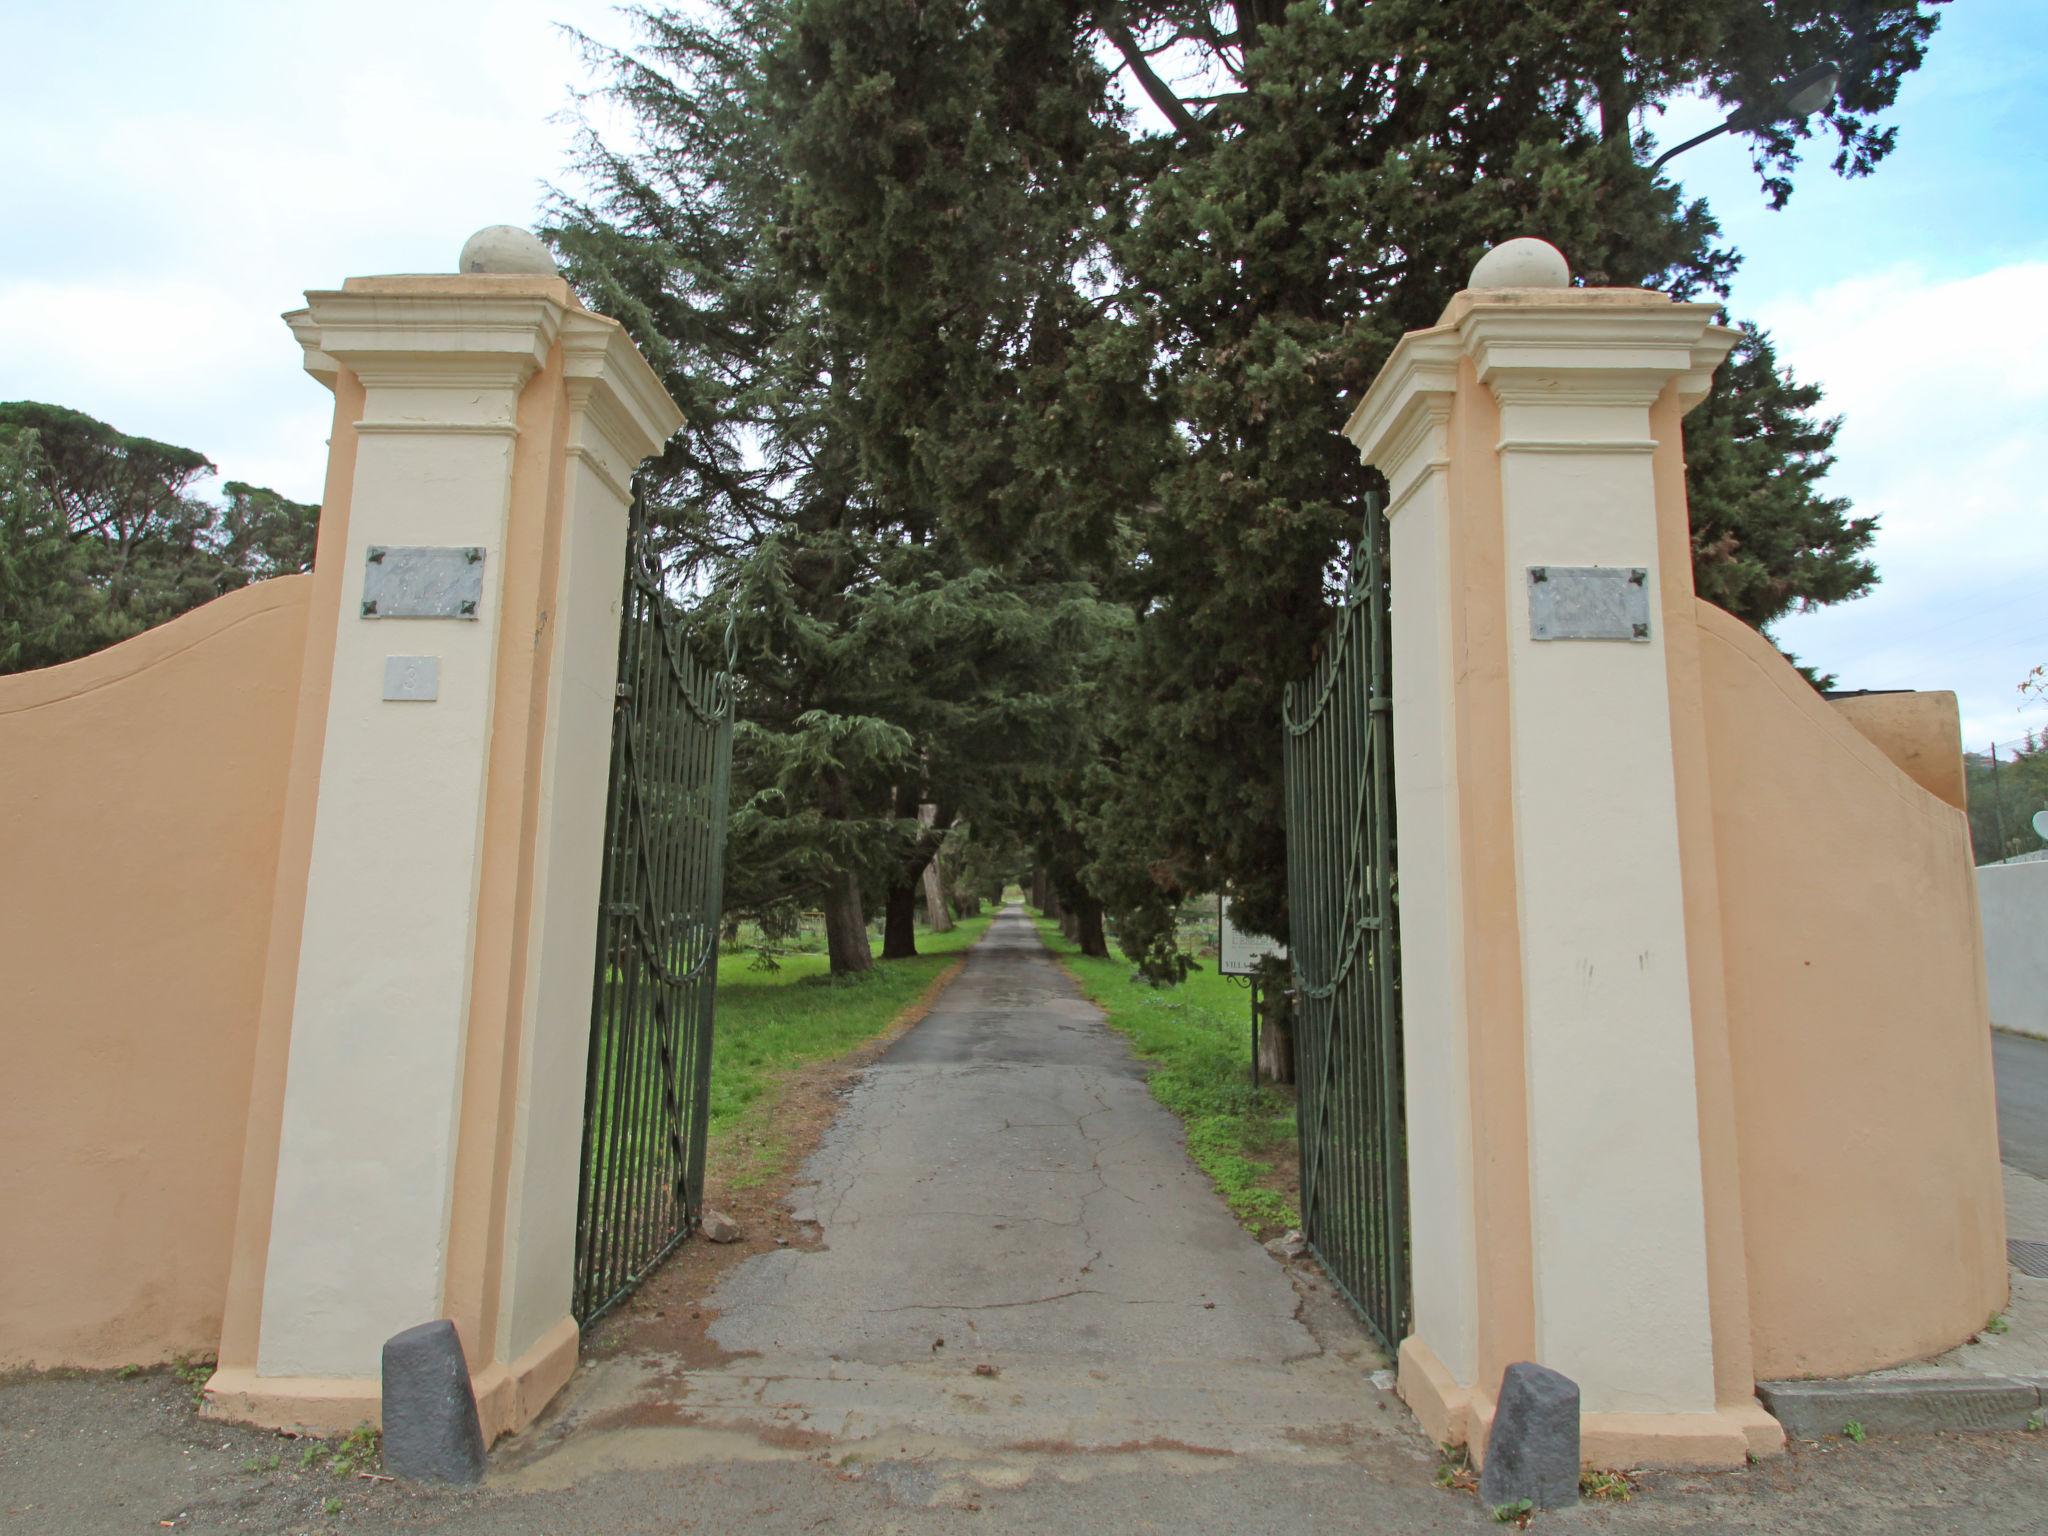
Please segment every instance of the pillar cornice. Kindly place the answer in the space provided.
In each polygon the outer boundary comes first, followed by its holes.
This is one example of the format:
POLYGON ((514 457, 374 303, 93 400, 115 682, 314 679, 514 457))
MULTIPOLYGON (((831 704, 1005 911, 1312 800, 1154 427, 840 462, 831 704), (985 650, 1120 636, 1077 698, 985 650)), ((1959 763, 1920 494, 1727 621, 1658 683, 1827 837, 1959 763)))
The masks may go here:
POLYGON ((1443 467, 1447 460, 1446 430, 1457 387, 1460 351, 1455 331, 1441 327, 1405 335, 1347 422, 1343 434, 1357 446, 1364 461, 1381 470, 1389 482, 1388 516, 1395 516, 1431 469, 1443 467))
POLYGON ((561 336, 565 387, 571 412, 569 450, 625 499, 629 499, 632 468, 662 448, 684 419, 657 375, 615 320, 580 310, 566 317, 561 336))
POLYGON ((1478 376, 1504 407, 1560 404, 1645 410, 1675 380, 1686 407, 1703 398, 1715 370, 1738 333, 1717 323, 1716 305, 1674 301, 1664 294, 1641 290, 1510 289, 1460 293, 1452 302, 1438 328, 1455 327, 1461 350, 1472 358, 1478 376))
POLYGON ((336 387, 340 364, 322 349, 320 328, 308 307, 285 312, 282 317, 302 349, 304 370, 331 391, 336 387))
POLYGON ((308 291, 306 308, 286 318, 308 354, 307 368, 317 374, 327 359, 351 369, 370 391, 391 387, 455 391, 478 389, 517 390, 543 365, 576 302, 562 279, 469 275, 354 279, 340 290, 308 291))

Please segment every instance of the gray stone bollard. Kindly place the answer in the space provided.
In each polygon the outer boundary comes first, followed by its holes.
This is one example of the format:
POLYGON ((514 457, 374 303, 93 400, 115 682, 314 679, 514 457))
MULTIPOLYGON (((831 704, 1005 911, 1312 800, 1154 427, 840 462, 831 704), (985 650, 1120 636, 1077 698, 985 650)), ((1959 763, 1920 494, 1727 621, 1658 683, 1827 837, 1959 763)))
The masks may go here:
POLYGON ((1480 1501, 1491 1509, 1527 1498, 1535 1508, 1553 1509, 1573 1506, 1578 1500, 1580 1461, 1580 1393, 1576 1384, 1560 1372, 1532 1363, 1516 1363, 1506 1368, 1480 1479, 1480 1501))
POLYGON ((387 1470, 401 1478, 459 1484, 476 1484, 487 1468, 487 1454, 464 1352, 454 1324, 443 1318, 407 1329, 388 1339, 382 1349, 382 1457, 387 1470))

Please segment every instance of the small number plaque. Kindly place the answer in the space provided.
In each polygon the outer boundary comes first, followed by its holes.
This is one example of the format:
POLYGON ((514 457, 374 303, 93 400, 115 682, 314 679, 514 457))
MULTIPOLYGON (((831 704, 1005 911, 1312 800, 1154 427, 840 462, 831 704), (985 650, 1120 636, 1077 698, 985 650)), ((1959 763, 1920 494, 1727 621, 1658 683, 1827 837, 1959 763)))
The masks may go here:
POLYGON ((1532 640, 1611 640, 1645 643, 1650 637, 1648 570, 1640 567, 1552 566, 1528 567, 1530 630, 1532 640))
POLYGON ((383 699, 387 701, 435 701, 438 697, 438 656, 402 656, 386 656, 383 699))
POLYGON ((412 618, 476 620, 483 592, 484 549, 480 547, 425 547, 371 546, 367 551, 361 615, 370 619, 412 618))

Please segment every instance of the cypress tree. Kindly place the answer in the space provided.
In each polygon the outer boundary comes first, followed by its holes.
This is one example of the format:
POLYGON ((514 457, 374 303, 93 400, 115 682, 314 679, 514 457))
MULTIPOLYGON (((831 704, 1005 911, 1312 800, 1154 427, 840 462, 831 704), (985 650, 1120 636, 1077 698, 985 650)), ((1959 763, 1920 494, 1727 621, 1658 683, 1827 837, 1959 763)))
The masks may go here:
POLYGON ((1012 821, 1021 778, 1086 734, 1068 674, 1122 624, 1035 536, 995 562, 970 547, 968 506, 998 511, 1020 460, 986 360, 1041 324, 1044 304, 1011 296, 1037 260, 1002 256, 1021 230, 1055 223, 1003 194, 945 245, 943 278, 919 236, 890 251, 845 232, 938 209, 941 224, 967 218, 975 189, 1015 183, 1006 137, 982 133, 978 111, 931 99, 928 85, 972 64, 964 78, 985 88, 1001 74, 990 34, 922 25, 907 41, 882 15, 872 28, 831 8, 729 1, 707 15, 652 14, 641 49, 602 57, 639 122, 642 148, 626 155, 590 140, 585 165, 601 190, 592 202, 561 201, 553 236, 574 282, 640 336, 692 420, 655 470, 656 506, 678 588, 695 592, 707 634, 732 616, 740 660, 728 908, 786 921, 791 907, 822 905, 835 975, 867 968, 866 919, 880 902, 886 913, 884 957, 914 953, 914 908, 921 876, 956 818, 995 831, 1012 821), (901 45, 929 72, 901 93, 875 61, 901 45))
MULTIPOLYGON (((1431 324, 1485 248, 1522 233, 1552 239, 1588 284, 1649 285, 1689 299, 1723 292, 1737 262, 1708 209, 1650 170, 1644 115, 1689 89, 1744 111, 1764 197, 1782 205, 1808 136, 1826 136, 1838 174, 1865 175, 1891 148, 1894 130, 1877 122, 1934 30, 1932 7, 1907 1, 1726 0, 1621 9, 1591 0, 1441 4, 1409 0, 1236 0, 1218 5, 1152 0, 1095 8, 1083 46, 1113 55, 1167 125, 1129 138, 1137 211, 1111 248, 1161 346, 1154 384, 1181 432, 1144 503, 1131 595, 1140 614, 1138 710, 1128 720, 1129 794, 1114 821, 1153 857, 1157 891, 1145 922, 1158 931, 1179 893, 1230 884, 1246 924, 1284 936, 1284 851, 1278 713, 1284 683, 1305 670, 1328 620, 1328 573, 1354 536, 1373 477, 1332 429, 1405 331, 1431 324), (1843 64, 1839 98, 1810 123, 1777 116, 1775 82, 1826 58, 1843 64), (1200 94, 1180 94, 1168 78, 1201 80, 1200 94)), ((1874 525, 1813 488, 1834 428, 1810 415, 1818 396, 1776 367, 1762 338, 1751 337, 1688 430, 1703 590, 1759 624, 1794 606, 1850 598, 1874 579, 1864 554, 1874 525)))
MULTIPOLYGON (((1934 12, 1912 0, 1724 0, 1620 10, 1588 0, 1367 0, 899 5, 876 0, 724 0, 707 12, 645 12, 646 46, 605 60, 644 143, 631 154, 588 145, 597 198, 563 205, 556 240, 592 303, 623 318, 663 366, 692 423, 661 464, 661 504, 678 581, 739 618, 745 718, 732 888, 762 903, 824 898, 848 932, 883 897, 893 953, 907 948, 917 880, 950 816, 1029 834, 1054 900, 1086 930, 1091 902, 1115 915, 1120 942, 1160 975, 1177 971, 1170 915, 1184 891, 1231 885, 1243 922, 1285 934, 1278 700, 1328 623, 1327 589, 1375 481, 1332 428, 1404 331, 1428 324, 1486 247, 1523 232, 1554 239, 1588 283, 1651 285, 1688 299, 1723 292, 1738 260, 1706 207, 1651 171, 1645 115, 1686 90, 1742 110, 1764 197, 1783 203, 1800 150, 1825 134, 1838 174, 1867 174, 1893 144, 1879 118, 1925 50, 1934 12), (1841 95, 1817 120, 1785 119, 1774 83, 1825 58, 1843 64, 1841 95), (1021 698, 1041 717, 1036 739, 980 750, 1021 698), (1123 111, 1112 73, 1165 127, 1123 111)), ((1870 524, 1818 490, 1834 426, 1752 335, 1689 427, 1700 588, 1754 622, 1867 589, 1870 524)))

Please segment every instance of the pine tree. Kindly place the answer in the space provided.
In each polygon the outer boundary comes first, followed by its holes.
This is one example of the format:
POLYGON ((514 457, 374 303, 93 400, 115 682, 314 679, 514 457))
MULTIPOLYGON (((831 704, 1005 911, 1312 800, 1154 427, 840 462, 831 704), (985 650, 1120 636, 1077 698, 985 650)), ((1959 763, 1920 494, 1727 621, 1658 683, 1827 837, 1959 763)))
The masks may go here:
POLYGON ((242 482, 229 482, 225 508, 197 495, 197 483, 214 472, 211 462, 194 450, 129 434, 76 410, 38 402, 0 403, 0 473, 7 478, 6 541, 0 552, 12 598, 1 610, 13 639, 0 644, 0 671, 52 664, 87 654, 146 630, 251 581, 310 568, 319 509, 242 482), (55 538, 69 546, 61 556, 50 544, 55 538))
MULTIPOLYGON (((976 224, 959 240, 950 315, 931 310, 932 274, 914 266, 892 286, 861 270, 860 242, 839 241, 838 220, 930 209, 932 188, 893 189, 870 167, 842 167, 830 147, 842 131, 886 146, 929 141, 929 155, 904 150, 906 173, 991 147, 971 133, 975 113, 898 123, 875 105, 875 74, 858 47, 893 47, 888 25, 865 34, 850 18, 844 47, 817 41, 838 20, 819 10, 730 0, 710 16, 652 15, 637 53, 604 56, 646 147, 628 156, 591 141, 587 167, 602 190, 594 203, 562 202, 553 236, 573 278, 596 305, 620 316, 662 366, 692 422, 656 469, 656 501, 676 581, 700 594, 707 631, 731 617, 738 646, 738 707, 728 909, 785 917, 792 905, 822 905, 835 975, 867 968, 866 918, 883 897, 886 958, 912 952, 919 878, 956 818, 994 829, 1012 821, 1019 778, 1086 735, 1067 680, 1071 657, 1093 657, 1122 620, 1035 544, 993 564, 968 546, 957 510, 1012 472, 1020 458, 1008 438, 977 432, 972 414, 941 417, 941 398, 977 401, 991 342, 1039 319, 1042 305, 998 303, 1032 263, 984 264, 1011 237, 976 224), (889 293, 896 308, 850 298, 864 283, 889 293), (906 339, 931 330, 942 355, 906 339), (881 184, 881 208, 856 206, 881 184)), ((952 167, 961 194, 1015 177, 976 161, 952 167)), ((943 27, 920 35, 942 54, 954 45, 943 27)), ((983 423, 999 429, 1010 415, 982 408, 983 423)), ((996 79, 994 61, 983 58, 976 81, 996 79)))
MULTIPOLYGON (((1689 88, 1755 111, 1749 137, 1767 198, 1782 203, 1809 126, 1773 116, 1774 82, 1825 57, 1844 63, 1841 96, 1820 120, 1841 174, 1863 175, 1891 148, 1892 130, 1876 123, 1933 32, 1932 10, 1907 0, 1829 6, 1806 0, 1725 0, 1624 10, 1590 0, 1446 5, 1416 1, 1155 0, 1096 9, 1090 48, 1114 53, 1169 126, 1131 138, 1127 161, 1140 184, 1135 215, 1110 243, 1133 296, 1127 302, 1161 340, 1156 382, 1183 448, 1155 477, 1137 532, 1142 558, 1133 576, 1146 710, 1132 717, 1122 832, 1154 853, 1156 919, 1184 891, 1230 883, 1248 925, 1284 935, 1284 862, 1278 709, 1284 683, 1304 670, 1327 621, 1326 574, 1355 533, 1373 477, 1331 428, 1406 330, 1430 325, 1485 248, 1530 232, 1558 243, 1589 284, 1650 284, 1687 299, 1722 291, 1737 262, 1708 210, 1650 171, 1642 114, 1689 88), (1200 94, 1180 95, 1168 78, 1201 80, 1200 94)), ((1736 598, 1751 619, 1867 588, 1870 525, 1811 488, 1833 429, 1807 416, 1815 397, 1775 368, 1757 337, 1688 436, 1705 523, 1702 590, 1736 598)))
POLYGON ((0 430, 0 674, 52 665, 87 653, 102 628, 103 594, 92 584, 84 548, 72 538, 62 509, 47 489, 37 436, 32 430, 0 430))
MULTIPOLYGON (((739 616, 750 716, 743 826, 789 899, 822 888, 848 930, 885 893, 897 951, 933 839, 920 804, 1032 834, 1065 902, 1107 904, 1124 945, 1171 971, 1171 911, 1184 891, 1232 884, 1245 922, 1284 933, 1278 701, 1326 627, 1326 589, 1375 481, 1331 428, 1404 331, 1428 324, 1486 247, 1523 232, 1556 240, 1588 283, 1653 285, 1685 298, 1722 292, 1737 262, 1708 210, 1650 171, 1644 115, 1687 89, 1742 108, 1765 196, 1782 203, 1811 124, 1782 119, 1772 83, 1825 57, 1844 64, 1841 96, 1818 121, 1842 175, 1866 174, 1892 145, 1878 118, 1925 50, 1933 13, 1913 0, 1720 0, 1621 11, 1586 0, 1058 3, 892 5, 875 0, 724 0, 709 13, 652 12, 641 51, 607 60, 647 147, 629 155, 590 145, 598 199, 564 206, 556 242, 592 303, 623 318, 664 366, 693 423, 662 463, 662 501, 678 579, 739 616), (1131 622, 1075 621, 1087 662, 1054 656, 1038 681, 1058 738, 1021 757, 1013 794, 962 749, 1016 683, 991 673, 977 692, 972 650, 1016 654, 978 615, 1065 580, 1121 605, 1131 622), (914 606, 961 668, 920 692, 899 613, 914 606), (1104 69, 1125 73, 1168 126, 1153 132, 1119 110, 1104 69)), ((1867 588, 1870 524, 1816 489, 1834 428, 1755 336, 1692 427, 1701 586, 1753 620, 1867 588)))
POLYGON ((1761 630, 1794 609, 1815 607, 1860 596, 1878 580, 1874 566, 1864 554, 1877 527, 1875 518, 1850 518, 1848 500, 1823 494, 1817 483, 1833 463, 1832 444, 1840 422, 1811 415, 1822 400, 1818 388, 1799 384, 1778 366, 1769 336, 1746 326, 1707 397, 1686 419, 1687 466, 1696 587, 1700 595, 1761 630))

